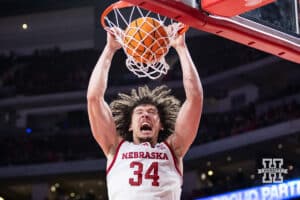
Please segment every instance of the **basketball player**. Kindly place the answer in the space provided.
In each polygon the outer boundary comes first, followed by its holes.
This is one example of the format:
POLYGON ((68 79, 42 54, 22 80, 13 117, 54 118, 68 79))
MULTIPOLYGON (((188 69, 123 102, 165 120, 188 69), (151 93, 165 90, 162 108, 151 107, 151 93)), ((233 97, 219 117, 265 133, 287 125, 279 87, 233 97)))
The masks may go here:
POLYGON ((178 35, 175 40, 171 42, 171 46, 175 48, 179 56, 182 68, 183 76, 183 82, 186 98, 181 107, 178 100, 174 97, 170 95, 170 91, 165 85, 151 90, 146 86, 132 91, 130 95, 123 94, 119 94, 119 99, 112 102, 110 108, 103 98, 107 87, 108 74, 113 56, 117 50, 121 47, 114 37, 113 31, 107 32, 107 43, 92 73, 89 84, 87 96, 89 120, 93 135, 96 140, 101 147, 107 159, 107 181, 108 195, 110 200, 180 200, 183 169, 183 158, 196 136, 202 111, 203 97, 203 91, 199 76, 191 58, 185 42, 185 35, 178 35))

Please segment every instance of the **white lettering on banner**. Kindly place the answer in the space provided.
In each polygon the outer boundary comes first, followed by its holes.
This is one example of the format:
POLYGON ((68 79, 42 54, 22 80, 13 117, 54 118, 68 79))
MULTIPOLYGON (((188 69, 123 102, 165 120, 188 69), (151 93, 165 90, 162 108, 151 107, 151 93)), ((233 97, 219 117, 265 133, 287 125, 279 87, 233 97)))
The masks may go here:
POLYGON ((201 198, 195 199, 198 200, 267 200, 284 199, 288 199, 298 197, 300 197, 300 179, 296 179, 298 180, 293 180, 285 182, 278 184, 270 184, 258 187, 242 190, 219 195, 211 197, 201 198))
POLYGON ((279 196, 286 198, 289 196, 288 187, 286 184, 280 184, 278 187, 279 196))
POLYGON ((264 187, 262 188, 261 189, 261 194, 262 200, 265 199, 270 196, 270 189, 269 191, 268 187, 264 187))
POLYGON ((253 189, 254 190, 250 190, 246 192, 245 199, 250 200, 259 200, 259 195, 257 191, 253 189))
POLYGON ((267 186, 265 186, 261 187, 261 198, 262 200, 277 199, 290 198, 296 196, 300 196, 300 185, 300 181, 290 181, 292 182, 278 184, 267 186), (299 189, 297 189, 298 187, 299 189))

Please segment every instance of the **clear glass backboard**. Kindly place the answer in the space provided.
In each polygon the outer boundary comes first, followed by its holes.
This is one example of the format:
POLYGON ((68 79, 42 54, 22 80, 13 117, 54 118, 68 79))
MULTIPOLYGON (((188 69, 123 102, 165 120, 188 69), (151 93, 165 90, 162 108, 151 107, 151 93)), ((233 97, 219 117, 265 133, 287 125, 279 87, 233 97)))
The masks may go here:
POLYGON ((275 2, 270 4, 254 10, 243 14, 240 16, 246 18, 253 21, 271 28, 299 38, 300 37, 299 28, 300 24, 299 19, 299 1, 297 0, 278 0, 275 2))
MULTIPOLYGON (((277 0, 271 3, 271 0, 237 0, 233 1, 225 0, 167 0, 124 0, 126 1, 152 11, 168 17, 173 18, 186 24, 196 29, 214 34, 269 53, 277 56, 300 64, 300 37, 299 28, 300 24, 299 19, 300 12, 299 5, 299 0, 277 0), (268 1, 268 4, 235 16, 225 17, 227 16, 216 15, 212 10, 208 10, 202 5, 203 1, 207 2, 211 1, 213 4, 217 2, 226 3, 257 2, 268 1)), ((232 7, 228 6, 227 7, 223 7, 223 9, 232 9, 232 7)))

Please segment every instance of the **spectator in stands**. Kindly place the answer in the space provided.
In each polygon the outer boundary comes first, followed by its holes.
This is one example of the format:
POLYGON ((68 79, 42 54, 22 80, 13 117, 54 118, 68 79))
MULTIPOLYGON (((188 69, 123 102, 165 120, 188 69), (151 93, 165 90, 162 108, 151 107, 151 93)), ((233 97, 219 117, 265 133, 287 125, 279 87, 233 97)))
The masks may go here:
MULTIPOLYGON (((179 101, 174 97, 169 94, 170 90, 165 86, 158 87, 151 91, 147 86, 139 88, 138 92, 132 89, 131 95, 120 94, 120 99, 113 101, 110 110, 104 99, 104 95, 107 85, 108 73, 113 55, 121 46, 114 38, 113 33, 108 33, 107 36, 107 44, 95 67, 90 79, 88 90, 88 110, 91 128, 94 136, 104 152, 108 161, 107 176, 108 192, 110 199, 157 199, 180 200, 182 179, 181 175, 183 171, 183 158, 196 136, 202 111, 203 93, 199 76, 186 46, 184 35, 180 35, 170 43, 176 50, 182 65, 183 77, 183 83, 186 95, 186 99, 180 109, 179 106, 179 101)), ((117 31, 115 29, 111 29, 111 32, 117 31)))

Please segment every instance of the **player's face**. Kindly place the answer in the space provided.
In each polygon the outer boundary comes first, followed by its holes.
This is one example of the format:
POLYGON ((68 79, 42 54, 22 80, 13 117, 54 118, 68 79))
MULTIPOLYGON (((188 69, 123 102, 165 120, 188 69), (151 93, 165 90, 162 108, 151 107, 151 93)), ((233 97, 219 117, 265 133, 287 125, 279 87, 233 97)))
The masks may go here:
POLYGON ((152 105, 146 105, 140 105, 136 107, 133 111, 132 115, 131 124, 129 130, 133 132, 133 139, 134 143, 149 142, 154 145, 157 141, 159 132, 162 128, 158 111, 156 107, 152 105))

